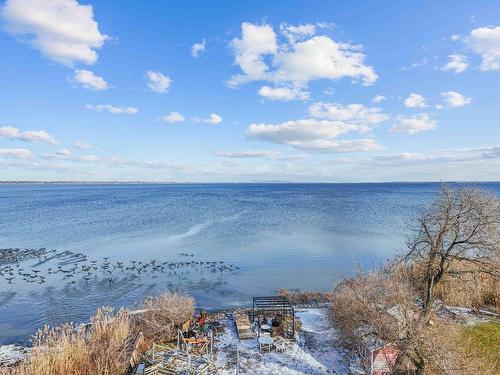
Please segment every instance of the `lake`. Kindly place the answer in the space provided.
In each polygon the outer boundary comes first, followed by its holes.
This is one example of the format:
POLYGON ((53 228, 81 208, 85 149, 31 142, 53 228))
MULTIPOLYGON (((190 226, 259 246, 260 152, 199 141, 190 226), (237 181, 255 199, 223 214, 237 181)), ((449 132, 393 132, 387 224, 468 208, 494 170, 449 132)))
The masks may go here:
MULTIPOLYGON (((360 267, 367 269, 376 267, 405 247, 406 225, 417 211, 430 203, 439 190, 440 183, 384 183, 376 184, 12 184, 0 185, 0 248, 47 248, 47 255, 0 267, 10 267, 13 279, 8 282, 8 268, 0 277, 0 344, 16 342, 25 343, 33 332, 44 324, 55 324, 67 321, 87 321, 99 305, 132 306, 145 297, 170 288, 194 295, 199 307, 217 309, 248 305, 252 296, 274 293, 280 287, 325 291, 360 267)), ((484 183, 483 187, 500 195, 500 183, 484 183)))

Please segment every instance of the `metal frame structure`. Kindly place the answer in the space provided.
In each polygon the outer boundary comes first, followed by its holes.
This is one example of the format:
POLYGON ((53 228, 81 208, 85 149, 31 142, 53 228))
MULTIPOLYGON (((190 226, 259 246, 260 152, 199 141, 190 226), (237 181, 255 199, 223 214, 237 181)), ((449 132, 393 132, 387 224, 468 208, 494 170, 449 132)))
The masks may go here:
POLYGON ((265 296, 263 297, 253 297, 252 316, 252 321, 254 321, 257 316, 258 331, 260 336, 260 315, 268 313, 273 314, 281 313, 283 316, 287 315, 292 317, 292 335, 291 339, 295 337, 295 312, 293 307, 287 298, 282 296, 265 296))

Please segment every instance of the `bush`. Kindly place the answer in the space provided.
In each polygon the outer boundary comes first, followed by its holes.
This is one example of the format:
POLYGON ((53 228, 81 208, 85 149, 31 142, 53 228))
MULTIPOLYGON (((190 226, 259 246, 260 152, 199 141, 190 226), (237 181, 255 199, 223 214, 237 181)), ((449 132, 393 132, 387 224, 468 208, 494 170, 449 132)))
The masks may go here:
POLYGON ((108 375, 122 375, 128 367, 128 360, 133 350, 134 338, 131 334, 129 314, 126 310, 121 310, 115 314, 111 308, 100 308, 92 319, 92 324, 88 330, 82 325, 65 324, 55 328, 46 327, 38 332, 33 339, 33 347, 28 362, 22 364, 8 372, 3 373, 15 375, 93 375, 97 374, 108 375))
POLYGON ((33 339, 33 347, 28 360, 13 368, 5 369, 0 368, 0 375, 123 375, 129 367, 131 358, 135 357, 136 351, 143 339, 159 342, 165 342, 175 338, 176 326, 191 317, 194 311, 194 302, 192 298, 173 293, 167 293, 158 297, 149 297, 143 305, 144 311, 132 314, 124 308, 116 312, 111 308, 105 307, 98 309, 89 326, 69 324, 65 324, 54 328, 47 327, 37 332, 33 339))
POLYGON ((141 313, 134 315, 133 320, 134 328, 136 332, 142 332, 144 335, 144 339, 148 342, 164 343, 173 340, 177 337, 177 327, 187 320, 191 319, 194 313, 195 305, 194 299, 191 297, 169 292, 157 297, 150 297, 146 299, 141 308, 141 313))
POLYGON ((332 298, 332 293, 327 292, 309 291, 292 291, 284 288, 278 289, 278 295, 285 297, 293 304, 302 305, 316 304, 321 303, 330 302, 331 296, 332 298))
MULTIPOLYGON (((451 306, 456 306, 469 307, 477 310, 484 307, 488 307, 494 311, 500 312, 500 280, 497 275, 481 272, 477 272, 468 265, 456 262, 450 270, 443 278, 441 282, 435 288, 435 296, 444 303, 451 306)), ((417 262, 398 267, 400 268, 407 267, 407 273, 411 275, 412 283, 420 296, 423 296, 425 292, 425 279, 424 274, 425 270, 425 266, 417 262)), ((500 265, 495 268, 500 271, 500 265)))

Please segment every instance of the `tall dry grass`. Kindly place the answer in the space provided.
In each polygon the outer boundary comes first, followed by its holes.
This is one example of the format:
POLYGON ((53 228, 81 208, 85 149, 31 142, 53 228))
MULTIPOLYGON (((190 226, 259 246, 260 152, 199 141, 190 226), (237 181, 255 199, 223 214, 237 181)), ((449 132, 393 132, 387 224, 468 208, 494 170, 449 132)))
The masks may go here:
POLYGON ((146 299, 141 308, 142 313, 134 315, 133 320, 133 324, 135 332, 142 332, 147 343, 152 341, 158 343, 167 342, 175 339, 177 334, 177 327, 193 316, 195 307, 195 303, 192 297, 187 296, 170 292, 168 292, 157 297, 150 297, 146 299))
MULTIPOLYGON (((497 270, 497 275, 488 273, 480 272, 469 265, 459 262, 454 262, 448 272, 439 284, 435 286, 435 292, 436 298, 442 301, 447 305, 469 307, 474 309, 478 309, 486 307, 500 314, 500 281, 497 270)), ((393 272, 403 272, 410 275, 412 284, 416 291, 420 296, 424 296, 425 284, 425 267, 422 263, 415 262, 393 269, 393 272)), ((500 270, 500 263, 496 262, 496 269, 500 270)))
POLYGON ((105 307, 98 309, 89 326, 69 324, 64 324, 54 328, 47 327, 37 332, 33 339, 33 347, 28 360, 12 368, 0 368, 0 375, 123 375, 129 367, 131 357, 136 356, 135 352, 143 340, 168 342, 172 337, 176 325, 190 318, 194 311, 194 302, 192 298, 173 293, 167 293, 159 297, 152 297, 147 299, 143 307, 147 310, 140 314, 131 314, 128 310, 122 309, 116 312, 111 308, 105 307))
POLYGON ((296 291, 283 288, 278 289, 278 295, 285 297, 293 304, 300 305, 305 305, 325 303, 329 303, 332 297, 332 292, 307 291, 296 291))

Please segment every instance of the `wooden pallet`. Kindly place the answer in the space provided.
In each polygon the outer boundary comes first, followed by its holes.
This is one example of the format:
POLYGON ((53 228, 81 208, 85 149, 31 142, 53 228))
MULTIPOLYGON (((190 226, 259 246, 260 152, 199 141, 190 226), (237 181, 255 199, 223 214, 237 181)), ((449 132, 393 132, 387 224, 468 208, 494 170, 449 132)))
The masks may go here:
POLYGON ((247 339, 254 338, 255 336, 254 332, 252 330, 252 326, 247 314, 241 312, 237 312, 233 314, 233 315, 236 326, 239 339, 247 339))

